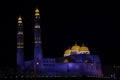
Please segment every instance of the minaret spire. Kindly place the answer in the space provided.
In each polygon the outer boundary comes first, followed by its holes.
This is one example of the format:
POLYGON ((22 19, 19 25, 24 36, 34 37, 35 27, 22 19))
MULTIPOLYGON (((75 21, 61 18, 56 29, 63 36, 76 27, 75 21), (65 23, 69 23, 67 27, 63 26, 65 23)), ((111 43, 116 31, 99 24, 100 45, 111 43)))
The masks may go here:
POLYGON ((40 30, 41 32, 40 27, 40 16, 38 8, 36 8, 35 13, 35 24, 34 33, 35 43, 41 43, 41 33, 40 30))
POLYGON ((24 45, 24 41, 23 37, 24 39, 23 31, 23 27, 22 20, 21 16, 18 17, 18 21, 17 34, 17 67, 18 65, 20 69, 21 68, 20 71, 23 67, 22 68, 24 61, 24 50, 23 52, 24 45), (20 66, 21 66, 22 67, 20 67, 20 66))
POLYGON ((22 19, 20 15, 18 18, 18 24, 22 24, 22 19))
POLYGON ((24 37, 23 32, 23 27, 22 20, 21 16, 19 16, 18 21, 18 27, 17 40, 17 48, 24 48, 24 44, 23 37, 24 37))
POLYGON ((35 62, 37 60, 38 61, 39 60, 40 61, 42 57, 42 53, 41 42, 41 35, 40 22, 40 16, 39 9, 37 7, 35 10, 35 17, 34 21, 35 21, 34 34, 34 56, 35 62))
POLYGON ((35 13, 36 18, 37 16, 41 16, 40 15, 38 8, 36 8, 35 13))

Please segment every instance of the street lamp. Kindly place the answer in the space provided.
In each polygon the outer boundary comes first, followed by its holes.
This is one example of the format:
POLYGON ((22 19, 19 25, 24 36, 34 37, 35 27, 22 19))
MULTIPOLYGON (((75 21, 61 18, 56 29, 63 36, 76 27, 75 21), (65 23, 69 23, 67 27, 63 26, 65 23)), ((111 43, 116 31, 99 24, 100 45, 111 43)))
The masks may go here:
POLYGON ((38 64, 39 66, 39 62, 35 62, 34 67, 34 75, 36 79, 36 68, 38 64))

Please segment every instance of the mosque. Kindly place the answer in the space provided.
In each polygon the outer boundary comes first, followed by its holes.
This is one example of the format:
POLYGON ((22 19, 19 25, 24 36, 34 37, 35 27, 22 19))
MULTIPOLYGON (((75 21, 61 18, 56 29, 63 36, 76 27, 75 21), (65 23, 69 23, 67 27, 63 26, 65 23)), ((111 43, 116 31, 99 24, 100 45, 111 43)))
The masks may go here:
POLYGON ((34 74, 36 74, 48 76, 66 76, 64 75, 71 76, 80 76, 84 75, 89 76, 96 76, 101 77, 103 75, 101 67, 100 57, 97 55, 91 55, 89 50, 88 47, 83 44, 80 46, 76 43, 72 46, 65 50, 64 54, 62 58, 44 58, 43 55, 41 46, 42 42, 41 41, 41 28, 39 22, 40 24, 40 16, 39 9, 37 8, 35 9, 35 13, 34 24, 35 22, 34 31, 34 58, 33 60, 25 61, 24 58, 24 40, 23 25, 21 16, 20 15, 18 19, 17 36, 17 72, 20 73, 28 71, 30 72, 34 72, 34 74))

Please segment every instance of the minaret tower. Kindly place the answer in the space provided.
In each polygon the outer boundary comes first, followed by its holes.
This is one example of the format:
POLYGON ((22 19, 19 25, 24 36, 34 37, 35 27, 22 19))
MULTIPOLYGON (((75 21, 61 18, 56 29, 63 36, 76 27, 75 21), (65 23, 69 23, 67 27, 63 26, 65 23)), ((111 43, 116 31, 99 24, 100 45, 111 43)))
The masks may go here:
POLYGON ((19 15, 18 22, 18 24, 17 31, 18 29, 17 34, 17 66, 20 68, 22 68, 24 61, 24 51, 23 50, 24 46, 24 42, 23 37, 24 37, 23 32, 23 28, 22 19, 19 15))
POLYGON ((37 61, 41 61, 42 57, 42 53, 41 42, 41 35, 40 22, 40 16, 38 8, 36 8, 35 13, 35 20, 34 18, 35 23, 34 30, 34 57, 35 63, 37 61))

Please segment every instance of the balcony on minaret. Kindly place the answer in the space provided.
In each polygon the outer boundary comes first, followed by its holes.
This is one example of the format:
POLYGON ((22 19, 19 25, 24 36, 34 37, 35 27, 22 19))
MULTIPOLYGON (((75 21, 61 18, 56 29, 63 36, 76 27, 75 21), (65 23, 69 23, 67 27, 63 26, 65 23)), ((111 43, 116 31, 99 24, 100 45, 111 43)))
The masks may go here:
POLYGON ((23 35, 23 33, 24 32, 20 31, 19 30, 18 35, 23 35))
POLYGON ((35 25, 35 28, 40 28, 40 25, 35 25))

